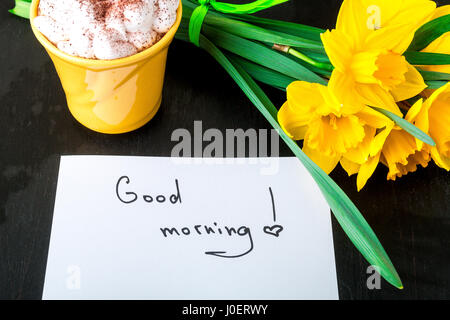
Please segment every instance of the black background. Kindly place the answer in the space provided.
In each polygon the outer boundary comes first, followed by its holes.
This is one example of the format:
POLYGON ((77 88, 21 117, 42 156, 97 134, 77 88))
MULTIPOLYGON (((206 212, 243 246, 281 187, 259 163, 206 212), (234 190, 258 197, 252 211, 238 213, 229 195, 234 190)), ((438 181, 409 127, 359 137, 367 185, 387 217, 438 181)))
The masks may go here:
MULTIPOLYGON (((40 299, 42 294, 60 155, 72 154, 169 156, 174 143, 170 141, 171 132, 178 128, 186 128, 192 132, 194 120, 203 120, 203 128, 217 128, 223 131, 228 128, 270 128, 265 120, 218 64, 204 52, 192 45, 175 40, 169 54, 162 108, 149 124, 132 133, 114 136, 103 135, 88 130, 76 122, 68 112, 64 94, 50 59, 34 37, 27 21, 10 15, 6 10, 13 7, 13 0, 1 0, 0 7, 0 299, 40 299)), ((450 299, 450 185, 447 172, 431 164, 395 182, 386 181, 387 170, 380 166, 364 190, 357 194, 354 177, 349 178, 341 168, 336 169, 331 175, 361 210, 380 239, 402 278, 405 290, 398 290, 383 281, 381 290, 368 290, 366 286, 368 264, 353 246, 333 218, 333 227, 340 299, 450 299)), ((269 17, 329 28, 333 27, 341 1, 327 0, 292 0, 261 15, 269 17)), ((285 98, 283 93, 263 86, 275 104, 280 106, 285 98)), ((293 156, 285 145, 281 144, 280 156, 293 156)))

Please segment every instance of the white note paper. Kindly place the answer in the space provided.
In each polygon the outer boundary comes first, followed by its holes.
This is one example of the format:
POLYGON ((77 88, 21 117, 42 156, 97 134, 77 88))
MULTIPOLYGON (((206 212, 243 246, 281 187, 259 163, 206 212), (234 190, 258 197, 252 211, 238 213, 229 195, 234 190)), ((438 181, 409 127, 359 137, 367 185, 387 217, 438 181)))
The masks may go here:
POLYGON ((251 159, 215 164, 197 159, 183 163, 170 158, 93 156, 65 156, 61 158, 43 299, 247 299, 338 299, 338 294, 330 214, 330 210, 314 181, 296 158, 276 158, 276 170, 267 170, 268 161, 251 159))

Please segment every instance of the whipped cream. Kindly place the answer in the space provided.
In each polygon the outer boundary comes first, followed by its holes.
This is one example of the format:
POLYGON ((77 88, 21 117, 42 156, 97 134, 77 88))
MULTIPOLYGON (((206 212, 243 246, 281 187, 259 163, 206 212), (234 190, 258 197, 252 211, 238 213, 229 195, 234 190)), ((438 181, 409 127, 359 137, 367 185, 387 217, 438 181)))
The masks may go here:
POLYGON ((38 14, 33 23, 44 36, 62 51, 71 55, 91 59, 111 60, 129 56, 148 48, 160 40, 165 33, 175 24, 179 0, 40 0, 38 14))

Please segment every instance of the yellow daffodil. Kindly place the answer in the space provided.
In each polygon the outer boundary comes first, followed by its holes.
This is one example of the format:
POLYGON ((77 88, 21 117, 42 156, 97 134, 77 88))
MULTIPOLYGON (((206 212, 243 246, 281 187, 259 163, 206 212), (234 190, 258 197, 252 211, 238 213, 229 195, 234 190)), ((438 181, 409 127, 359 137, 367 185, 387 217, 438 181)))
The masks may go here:
MULTIPOLYGON (((417 170, 418 166, 426 167, 432 158, 440 167, 450 170, 450 83, 437 90, 424 102, 420 100, 410 107, 405 119, 432 137, 436 143, 435 148, 427 145, 396 125, 393 121, 368 106, 374 106, 383 108, 403 117, 398 104, 419 94, 427 87, 420 73, 407 62, 403 54, 409 46, 417 29, 426 22, 450 12, 450 6, 438 8, 433 0, 344 0, 335 29, 321 35, 326 52, 334 67, 328 86, 300 81, 293 82, 287 89, 287 100, 278 113, 278 119, 284 131, 295 140, 303 140, 303 151, 328 174, 340 163, 349 175, 357 174, 357 189, 361 190, 381 162, 389 168, 387 179, 392 180, 417 170)), ((424 51, 450 53, 450 32, 433 42, 424 51)), ((446 66, 430 66, 428 70, 450 72, 446 66)))
MULTIPOLYGON (((447 32, 427 46, 422 52, 430 52, 446 54, 450 54, 450 32, 447 32)), ((446 73, 450 73, 450 65, 431 65, 429 66, 422 66, 421 68, 425 70, 446 73)), ((438 7, 435 11, 431 19, 432 20, 440 17, 446 15, 450 14, 450 5, 445 5, 447 6, 438 7)))
POLYGON ((405 119, 413 124, 424 132, 430 135, 437 144, 434 148, 417 139, 388 120, 384 129, 375 134, 373 129, 366 127, 366 134, 363 142, 355 149, 343 154, 340 163, 349 175, 357 174, 357 185, 358 191, 362 189, 375 170, 380 161, 389 168, 387 180, 394 180, 410 172, 415 172, 418 166, 426 167, 432 158, 438 166, 450 171, 450 108, 450 82, 436 91, 424 102, 419 99, 409 110, 405 119), (360 154, 359 158, 354 156, 354 153, 360 154))
POLYGON ((450 91, 450 83, 447 83, 446 85, 437 90, 423 103, 423 107, 420 110, 412 111, 418 113, 415 117, 417 126, 430 135, 436 143, 436 146, 431 148, 431 155, 435 163, 440 167, 450 171, 450 91))
POLYGON ((391 132, 394 126, 393 122, 386 118, 380 119, 384 127, 381 129, 377 129, 366 127, 366 135, 364 141, 356 148, 343 155, 343 156, 340 162, 341 166, 346 170, 349 176, 357 173, 357 188, 359 192, 366 184, 368 180, 373 174, 380 160, 381 155, 381 151, 388 136, 391 132), (360 157, 355 157, 356 153, 360 157))
POLYGON ((405 100, 415 96, 424 90, 426 86, 421 75, 402 55, 411 43, 415 32, 424 22, 428 21, 436 7, 435 2, 430 0, 343 0, 335 30, 325 32, 321 37, 327 54, 335 68, 330 79, 340 84, 339 91, 334 93, 344 104, 349 100, 357 98, 367 105, 381 107, 401 116, 401 112, 395 102, 405 100))
MULTIPOLYGON (((357 179, 357 187, 359 191, 364 187, 368 180, 374 172, 379 162, 381 162, 389 168, 387 179, 394 180, 410 172, 415 172, 418 165, 426 167, 431 159, 430 154, 432 147, 415 138, 407 132, 397 126, 390 120, 385 121, 386 126, 376 134, 372 131, 369 139, 366 135, 367 140, 366 145, 362 144, 358 147, 358 151, 363 153, 366 156, 359 162, 349 158, 347 154, 343 155, 340 163, 349 175, 358 174, 357 179)), ((428 114, 430 100, 424 104, 422 100, 418 100, 409 110, 405 119, 415 125, 424 132, 428 133, 430 126, 428 114)))
MULTIPOLYGON (((327 173, 331 172, 339 162, 342 155, 354 149, 364 141, 367 126, 378 127, 384 125, 379 121, 380 116, 370 108, 360 103, 356 99, 352 104, 350 100, 343 104, 333 93, 336 88, 337 83, 332 81, 326 86, 296 80, 287 87, 287 102, 283 105, 278 114, 278 119, 284 131, 296 140, 304 140, 303 149, 306 154, 327 173)), ((355 152, 354 157, 357 158, 361 156, 355 152)))
POLYGON ((388 136, 384 144, 382 152, 381 162, 386 165, 389 169, 387 177, 388 180, 396 180, 397 177, 401 177, 407 173, 416 171, 418 165, 427 166, 431 158, 430 155, 429 145, 419 143, 413 136, 400 128, 395 127, 388 136))

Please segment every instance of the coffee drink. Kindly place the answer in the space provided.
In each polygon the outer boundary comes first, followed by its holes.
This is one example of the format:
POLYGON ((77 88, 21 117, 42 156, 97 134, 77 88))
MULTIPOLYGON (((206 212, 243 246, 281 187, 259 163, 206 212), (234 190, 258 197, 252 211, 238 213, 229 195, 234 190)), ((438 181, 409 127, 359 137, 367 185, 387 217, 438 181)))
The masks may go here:
POLYGON ((150 47, 160 40, 175 22, 179 0, 39 0, 38 15, 34 20, 34 24, 43 35, 63 52, 80 58, 107 60, 117 59, 133 55, 150 47))

